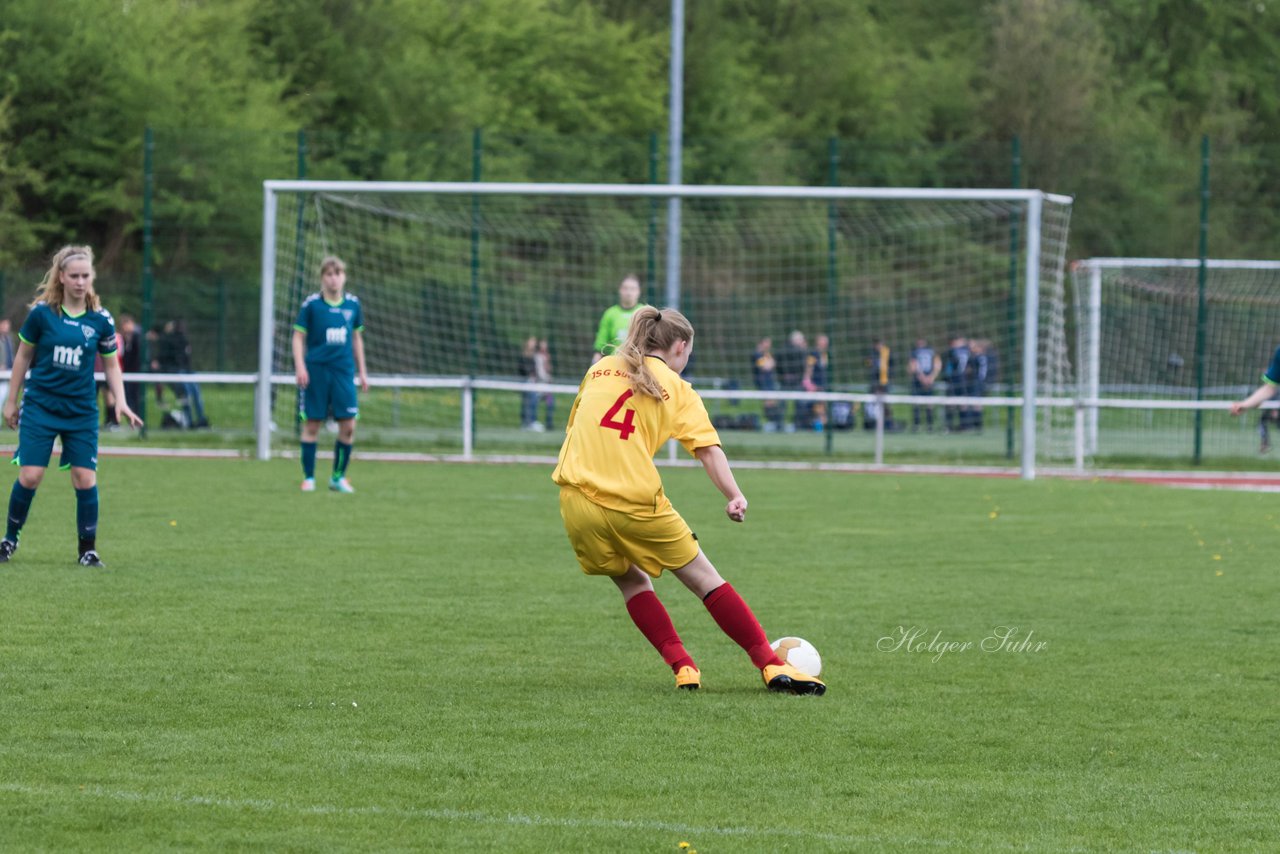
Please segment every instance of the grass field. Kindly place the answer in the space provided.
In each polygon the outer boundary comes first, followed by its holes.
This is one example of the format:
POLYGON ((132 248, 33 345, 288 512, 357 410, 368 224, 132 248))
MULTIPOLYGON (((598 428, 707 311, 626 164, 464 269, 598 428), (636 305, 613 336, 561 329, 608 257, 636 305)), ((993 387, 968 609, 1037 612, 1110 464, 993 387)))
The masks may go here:
POLYGON ((0 845, 4 850, 277 850, 680 851, 682 841, 697 851, 1269 851, 1280 841, 1280 683, 1276 663, 1280 496, 1102 483, 740 471, 752 509, 741 527, 724 520, 720 498, 699 470, 667 471, 668 490, 713 560, 752 605, 771 635, 803 634, 823 652, 830 689, 824 698, 769 695, 744 656, 674 578, 657 584, 705 678, 702 693, 676 692, 669 672, 630 623, 611 584, 580 576, 561 528, 547 467, 354 464, 358 495, 298 494, 293 463, 106 459, 102 474, 104 572, 74 566, 73 499, 65 476, 53 473, 39 493, 17 557, 0 570, 0 845), (1019 649, 981 649, 1005 625, 1019 649))

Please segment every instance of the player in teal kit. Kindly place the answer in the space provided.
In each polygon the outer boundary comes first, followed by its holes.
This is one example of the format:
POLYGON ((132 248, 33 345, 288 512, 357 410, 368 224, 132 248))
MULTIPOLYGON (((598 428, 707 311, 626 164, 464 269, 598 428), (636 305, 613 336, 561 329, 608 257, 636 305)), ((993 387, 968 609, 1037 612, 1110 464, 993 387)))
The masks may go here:
POLYGON ((1273 356, 1269 365, 1262 375, 1262 384, 1248 397, 1243 400, 1234 402, 1230 406, 1230 413, 1234 416, 1247 409, 1255 408, 1268 401, 1280 391, 1280 349, 1277 349, 1273 356))
POLYGON ((117 418, 138 427, 143 423, 125 402, 115 327, 111 315, 101 306, 93 285, 94 275, 92 249, 82 246, 67 246, 59 250, 38 289, 28 316, 19 333, 20 342, 13 366, 9 395, 3 406, 3 420, 9 427, 19 429, 19 443, 13 462, 21 467, 10 496, 5 537, 0 542, 0 563, 8 562, 18 548, 20 533, 49 463, 55 438, 62 439, 61 468, 69 468, 76 495, 79 564, 86 566, 105 566, 95 548, 99 511, 96 477, 99 414, 94 369, 95 355, 102 355, 106 381, 115 398, 117 418))
POLYGON ((357 374, 362 392, 368 390, 363 340, 364 318, 359 298, 345 293, 346 267, 338 257, 328 256, 321 263, 321 291, 304 300, 294 327, 292 343, 297 385, 303 391, 300 417, 304 420, 301 439, 301 454, 304 477, 301 488, 304 492, 315 491, 315 466, 318 432, 330 413, 338 423, 339 432, 334 452, 334 465, 329 489, 344 493, 355 492, 345 474, 351 458, 358 404, 354 381, 357 374))

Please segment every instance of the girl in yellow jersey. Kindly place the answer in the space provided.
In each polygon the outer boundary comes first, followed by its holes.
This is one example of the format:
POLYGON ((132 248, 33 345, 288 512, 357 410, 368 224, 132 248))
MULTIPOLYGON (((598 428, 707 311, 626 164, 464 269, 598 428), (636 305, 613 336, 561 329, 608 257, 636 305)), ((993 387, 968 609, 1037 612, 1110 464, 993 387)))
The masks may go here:
POLYGON ((565 528, 584 573, 610 576, 619 589, 633 621, 675 673, 678 688, 700 688, 700 671, 685 649, 666 610, 656 596, 652 580, 668 569, 701 600, 723 631, 747 652, 769 689, 809 695, 825 693, 825 683, 779 660, 750 608, 701 551, 695 536, 665 495, 653 456, 665 442, 674 437, 702 463, 709 477, 728 500, 726 512, 731 521, 742 522, 748 505, 736 482, 700 397, 680 375, 692 352, 694 330, 686 318, 675 310, 643 307, 633 316, 627 338, 617 352, 594 363, 580 384, 553 479, 561 487, 560 506, 565 528))

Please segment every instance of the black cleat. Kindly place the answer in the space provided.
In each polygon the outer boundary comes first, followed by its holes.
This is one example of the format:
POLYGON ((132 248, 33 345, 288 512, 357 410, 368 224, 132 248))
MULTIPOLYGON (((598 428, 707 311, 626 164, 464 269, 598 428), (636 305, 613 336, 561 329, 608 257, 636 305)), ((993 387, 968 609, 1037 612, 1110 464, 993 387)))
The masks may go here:
POLYGON ((0 563, 7 563, 19 547, 16 541, 5 538, 0 541, 0 563))
POLYGON ((101 559, 96 550, 88 550, 79 556, 79 565, 88 567, 105 568, 105 564, 101 559))
POLYGON ((808 675, 788 664, 768 665, 762 669, 762 677, 769 691, 784 692, 799 695, 810 695, 821 696, 826 692, 826 686, 824 682, 816 677, 808 675))

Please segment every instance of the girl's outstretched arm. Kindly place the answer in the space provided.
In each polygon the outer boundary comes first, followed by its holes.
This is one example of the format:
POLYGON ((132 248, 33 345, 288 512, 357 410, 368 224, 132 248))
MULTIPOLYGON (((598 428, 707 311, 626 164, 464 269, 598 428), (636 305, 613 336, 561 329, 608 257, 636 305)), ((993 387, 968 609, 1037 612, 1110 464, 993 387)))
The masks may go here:
POLYGON ((1254 408, 1272 398, 1276 394, 1277 386, 1268 383, 1262 385, 1257 389, 1246 399, 1232 403, 1230 409, 1231 415, 1239 415, 1243 410, 1254 408))
POLYGON ((724 510, 729 518, 736 522, 743 522, 748 504, 736 482, 723 449, 718 444, 695 449, 694 455, 701 462, 713 483, 729 501, 724 510))

